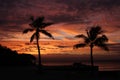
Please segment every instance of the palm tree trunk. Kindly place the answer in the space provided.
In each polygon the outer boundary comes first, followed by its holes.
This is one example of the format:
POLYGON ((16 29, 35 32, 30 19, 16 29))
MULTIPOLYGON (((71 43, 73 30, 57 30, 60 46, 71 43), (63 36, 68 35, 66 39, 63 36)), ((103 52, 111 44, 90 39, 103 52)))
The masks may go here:
POLYGON ((92 68, 94 66, 93 57, 93 45, 91 45, 90 48, 90 52, 91 64, 92 68))
POLYGON ((40 48, 39 44, 39 40, 36 36, 37 43, 38 53, 38 65, 40 68, 42 64, 41 63, 41 59, 40 48))

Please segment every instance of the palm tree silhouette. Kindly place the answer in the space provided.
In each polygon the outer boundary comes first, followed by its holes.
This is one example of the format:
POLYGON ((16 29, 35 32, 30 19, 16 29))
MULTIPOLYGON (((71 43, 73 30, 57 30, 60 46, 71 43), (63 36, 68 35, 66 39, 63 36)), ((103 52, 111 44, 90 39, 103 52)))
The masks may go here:
POLYGON ((39 45, 40 33, 38 32, 40 32, 53 39, 54 39, 53 36, 44 29, 45 28, 53 24, 54 23, 45 23, 44 21, 44 17, 39 17, 35 19, 34 18, 32 15, 30 18, 30 20, 33 22, 29 24, 31 28, 26 29, 22 32, 25 33, 26 33, 30 31, 30 32, 35 31, 31 37, 30 40, 31 43, 34 39, 35 37, 36 39, 37 46, 38 52, 38 66, 41 67, 42 66, 41 61, 40 47, 39 45))
POLYGON ((90 52, 91 64, 92 68, 94 66, 93 57, 93 47, 96 46, 97 46, 107 51, 109 51, 108 47, 107 46, 106 42, 108 42, 108 40, 107 36, 103 34, 104 32, 101 28, 100 26, 95 26, 91 27, 88 31, 88 29, 86 30, 87 36, 82 34, 74 36, 77 38, 83 38, 84 39, 84 43, 80 43, 73 46, 73 48, 78 48, 88 46, 90 47, 90 52))

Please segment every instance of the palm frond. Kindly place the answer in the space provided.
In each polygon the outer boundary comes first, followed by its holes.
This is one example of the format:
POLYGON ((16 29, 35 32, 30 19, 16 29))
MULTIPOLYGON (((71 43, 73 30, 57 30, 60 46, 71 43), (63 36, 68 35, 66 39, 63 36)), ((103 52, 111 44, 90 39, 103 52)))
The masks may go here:
POLYGON ((103 35, 97 38, 96 39, 94 42, 95 45, 104 44, 102 43, 108 42, 108 37, 107 39, 106 35, 103 35))
POLYGON ((93 41, 97 38, 97 36, 103 32, 100 26, 94 26, 96 27, 91 27, 89 31, 88 32, 90 36, 90 40, 93 41))
POLYGON ((33 22, 29 24, 31 27, 40 28, 38 27, 42 26, 43 20, 44 22, 44 17, 38 17, 38 18, 33 21, 33 22))
POLYGON ((81 47, 85 47, 87 45, 83 43, 79 43, 81 44, 77 44, 73 46, 73 49, 76 49, 81 47))
POLYGON ((40 32, 53 39, 55 38, 49 33, 45 30, 40 30, 40 32))
POLYGON ((77 38, 82 38, 86 39, 87 37, 85 35, 81 34, 79 35, 74 36, 77 38))
POLYGON ((34 29, 29 28, 27 29, 26 29, 22 32, 25 33, 26 33, 30 31, 30 32, 34 30, 34 29))
POLYGON ((104 43, 102 44, 95 45, 97 46, 104 50, 109 51, 109 47, 108 49, 107 44, 104 43))
POLYGON ((44 16, 40 17, 39 17, 34 20, 34 23, 43 23, 44 19, 44 16))
POLYGON ((91 34, 95 33, 93 34, 99 34, 103 32, 100 26, 94 26, 96 27, 91 27, 90 32, 91 34))
POLYGON ((36 33, 35 33, 31 36, 30 41, 31 43, 34 39, 36 35, 36 33))
POLYGON ((108 40, 108 39, 105 35, 101 35, 103 36, 98 37, 94 42, 95 45, 107 51, 109 50, 106 44, 106 43, 108 40))
POLYGON ((74 36, 77 38, 83 38, 86 44, 88 44, 90 41, 88 37, 82 34, 74 36))
POLYGON ((42 29, 55 23, 42 23, 40 28, 42 29))
POLYGON ((89 44, 91 42, 89 38, 86 38, 84 42, 87 44, 89 44))
POLYGON ((102 39, 106 42, 108 42, 108 39, 106 35, 102 35, 102 39))
POLYGON ((104 33, 104 32, 100 26, 98 26, 100 25, 96 26, 96 30, 97 34, 101 34, 104 33))

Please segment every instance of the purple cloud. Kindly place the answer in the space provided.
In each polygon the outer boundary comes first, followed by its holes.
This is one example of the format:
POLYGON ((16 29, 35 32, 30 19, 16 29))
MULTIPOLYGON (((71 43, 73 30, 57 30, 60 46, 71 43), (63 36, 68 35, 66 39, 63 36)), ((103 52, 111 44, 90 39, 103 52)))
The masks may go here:
POLYGON ((39 16, 43 15, 46 17, 46 21, 51 21, 57 23, 64 23, 62 22, 69 24, 79 24, 77 23, 84 24, 89 24, 87 25, 94 24, 100 24, 105 27, 107 26, 107 27, 109 26, 113 28, 113 25, 115 29, 112 30, 120 29, 120 24, 119 26, 120 20, 120 15, 119 17, 120 11, 120 1, 118 0, 81 0, 68 0, 70 1, 64 0, 49 0, 51 1, 45 0, 8 0, 0 0, 0 30, 4 31, 13 32, 18 32, 16 31, 23 32, 21 31, 25 28, 21 25, 28 24, 29 24, 29 17, 32 15, 36 17, 39 16))

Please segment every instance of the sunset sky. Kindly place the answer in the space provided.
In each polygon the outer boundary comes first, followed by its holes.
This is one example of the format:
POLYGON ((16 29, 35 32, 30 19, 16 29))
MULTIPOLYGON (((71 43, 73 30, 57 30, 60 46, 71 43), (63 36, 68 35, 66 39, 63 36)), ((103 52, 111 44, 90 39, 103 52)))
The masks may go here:
POLYGON ((0 44, 8 47, 19 52, 20 53, 26 53, 37 54, 37 50, 36 47, 35 42, 29 44, 29 40, 32 33, 25 34, 21 34, 23 30, 30 27, 28 24, 31 22, 29 19, 30 16, 34 16, 36 18, 39 16, 45 16, 45 21, 48 22, 52 22, 55 24, 45 28, 54 36, 55 40, 53 40, 44 35, 41 34, 41 38, 40 42, 41 48, 41 53, 44 54, 89 54, 89 48, 82 48, 77 50, 73 50, 72 46, 80 41, 77 40, 79 39, 74 38, 75 35, 80 34, 85 34, 85 29, 91 26, 93 26, 100 25, 109 39, 109 47, 110 51, 106 52, 102 50, 95 47, 95 54, 98 54, 111 53, 106 55, 111 55, 111 54, 118 57, 119 59, 120 53, 120 0, 0 0, 0 44))

